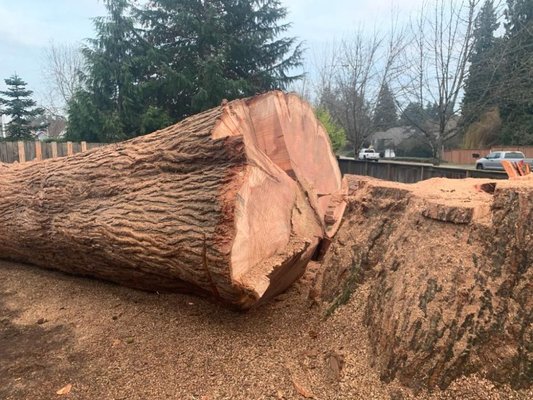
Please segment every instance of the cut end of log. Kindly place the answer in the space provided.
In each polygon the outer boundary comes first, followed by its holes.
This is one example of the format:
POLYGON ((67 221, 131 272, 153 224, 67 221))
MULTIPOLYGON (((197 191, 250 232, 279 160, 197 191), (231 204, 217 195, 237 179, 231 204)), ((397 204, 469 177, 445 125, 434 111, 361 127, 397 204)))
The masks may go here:
POLYGON ((347 185, 343 181, 326 131, 316 118, 312 107, 295 95, 278 92, 272 92, 254 98, 234 101, 225 105, 222 116, 212 133, 213 140, 231 137, 243 137, 248 163, 245 182, 236 196, 237 201, 235 226, 236 234, 232 252, 232 278, 239 284, 252 288, 258 298, 269 297, 283 291, 304 272, 306 264, 313 255, 322 238, 333 236, 339 226, 345 206, 344 196, 347 192, 347 185))

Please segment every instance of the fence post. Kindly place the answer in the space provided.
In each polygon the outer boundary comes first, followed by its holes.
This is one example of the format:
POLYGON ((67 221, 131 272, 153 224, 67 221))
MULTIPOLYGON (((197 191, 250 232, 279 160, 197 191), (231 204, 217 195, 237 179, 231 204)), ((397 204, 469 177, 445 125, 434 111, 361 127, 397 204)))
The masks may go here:
POLYGON ((391 181, 392 180, 391 171, 391 165, 389 162, 387 165, 387 180, 391 181))
POLYGON ((23 163, 26 161, 25 156, 25 152, 24 143, 23 141, 19 141, 17 142, 18 148, 19 163, 23 163))
POLYGON ((41 141, 35 141, 35 160, 41 161, 42 159, 42 146, 41 141))
POLYGON ((425 176, 424 173, 425 172, 424 165, 421 165, 420 174, 420 181, 423 181, 425 176))
POLYGON ((68 141, 67 142, 67 156, 69 156, 73 155, 73 146, 72 142, 68 141))
POLYGON ((52 159, 53 158, 57 158, 58 156, 57 142, 51 142, 52 159))
POLYGON ((87 151, 87 142, 85 141, 81 141, 81 151, 83 152, 87 151))

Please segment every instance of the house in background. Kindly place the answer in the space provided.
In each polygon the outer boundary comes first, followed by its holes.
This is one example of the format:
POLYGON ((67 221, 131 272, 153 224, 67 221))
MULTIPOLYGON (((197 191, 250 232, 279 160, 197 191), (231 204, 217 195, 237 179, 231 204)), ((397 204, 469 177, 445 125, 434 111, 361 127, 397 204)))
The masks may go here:
POLYGON ((32 125, 36 127, 35 134, 36 140, 40 140, 59 139, 63 138, 66 132, 66 128, 67 122, 66 118, 60 115, 48 114, 40 118, 39 118, 32 122, 32 125))
MULTIPOLYGON (((67 121, 66 118, 60 115, 47 114, 38 118, 37 118, 30 123, 34 127, 33 133, 35 136, 35 140, 61 139, 65 136, 66 132, 67 121)), ((9 118, 5 115, 0 115, 0 138, 7 138, 7 125, 9 122, 9 118)))
POLYGON ((380 153, 383 158, 394 158, 396 155, 396 151, 402 142, 414 135, 414 129, 407 127, 394 127, 384 131, 378 131, 373 133, 370 138, 370 141, 374 149, 380 153))

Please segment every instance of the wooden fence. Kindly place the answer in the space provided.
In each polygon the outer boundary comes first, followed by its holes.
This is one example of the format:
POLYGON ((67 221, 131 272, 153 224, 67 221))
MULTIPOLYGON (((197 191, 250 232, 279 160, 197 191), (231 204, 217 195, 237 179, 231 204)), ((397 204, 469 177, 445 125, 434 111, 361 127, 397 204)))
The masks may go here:
POLYGON ((496 146, 490 149, 458 149, 446 151, 443 152, 443 160, 449 163, 463 165, 471 164, 475 164, 476 158, 483 157, 490 153, 492 151, 520 151, 524 153, 527 158, 533 158, 533 146, 496 146))
POLYGON ((24 141, 12 142, 0 141, 0 162, 5 163, 23 162, 61 157, 71 155, 98 147, 105 146, 101 143, 73 142, 58 142, 24 141))

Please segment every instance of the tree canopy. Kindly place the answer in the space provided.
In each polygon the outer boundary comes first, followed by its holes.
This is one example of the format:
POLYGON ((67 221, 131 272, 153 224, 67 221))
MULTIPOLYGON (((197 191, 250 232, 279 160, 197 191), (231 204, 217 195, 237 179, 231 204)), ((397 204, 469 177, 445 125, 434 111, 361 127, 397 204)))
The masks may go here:
POLYGON ((383 131, 396 126, 398 121, 396 101, 387 83, 384 83, 380 90, 377 104, 374 113, 373 123, 374 125, 374 129, 383 131))
POLYGON ((68 104, 69 124, 67 134, 70 139, 107 142, 121 140, 138 134, 142 111, 143 101, 141 91, 139 67, 141 58, 142 42, 139 38, 140 32, 135 26, 135 21, 131 14, 131 6, 128 0, 105 0, 105 6, 109 16, 94 19, 96 38, 90 39, 82 51, 85 61, 85 72, 82 78, 83 87, 72 97, 68 104))
POLYGON ((467 78, 465 82, 464 95, 462 102, 462 110, 463 124, 468 125, 478 120, 481 114, 495 105, 498 91, 498 82, 501 71, 501 58, 496 57, 499 42, 495 35, 496 30, 500 27, 493 0, 486 0, 482 8, 475 21, 475 28, 473 33, 474 39, 474 43, 472 52, 469 58, 470 65, 467 78))
POLYGON ((533 0, 507 0, 506 21, 505 25, 506 31, 503 40, 503 50, 501 55, 505 61, 502 77, 499 103, 502 122, 502 143, 522 145, 533 144, 533 82, 531 75, 533 68, 533 0))
POLYGON ((34 137, 33 133, 32 120, 42 115, 45 111, 41 108, 36 108, 36 102, 31 98, 33 91, 26 89, 27 83, 20 78, 16 73, 10 77, 4 80, 8 89, 4 91, 0 91, 0 104, 2 107, 2 114, 9 116, 10 120, 7 126, 7 137, 14 140, 32 140, 34 137))
MULTIPOLYGON (((436 160, 445 144, 472 129, 471 138, 481 138, 484 132, 489 132, 486 142, 497 144, 533 144, 533 44, 533 2, 529 0, 506 0, 505 4, 491 0, 485 0, 480 8, 477 1, 453 2, 437 0, 432 7, 422 7, 408 27, 392 26, 383 33, 368 34, 362 30, 334 45, 317 72, 316 93, 311 96, 345 132, 346 139, 355 150, 369 142, 374 132, 400 125, 410 125, 431 147, 436 160), (492 120, 495 126, 480 129, 492 120)), ((250 96, 273 89, 287 89, 302 76, 296 72, 302 63, 303 45, 288 35, 287 11, 278 0, 154 0, 143 2, 132 0, 103 0, 107 15, 94 20, 96 35, 83 48, 84 65, 79 88, 68 102, 68 139, 111 142, 147 133, 219 104, 223 100, 250 96)))
POLYGON ((290 73, 301 64, 302 46, 293 37, 280 37, 291 26, 284 22, 287 12, 278 0, 215 0, 209 1, 187 0, 153 0, 136 9, 132 0, 104 0, 108 15, 95 20, 96 38, 90 40, 83 50, 86 66, 83 87, 69 102, 69 121, 68 136, 75 139, 114 141, 146 133, 197 112, 216 106, 224 99, 230 100, 278 88, 283 89, 301 76, 290 73))
POLYGON ((475 45, 470 59, 471 63, 462 104, 462 122, 467 133, 466 139, 471 142, 472 137, 476 137, 480 143, 497 143, 511 145, 520 145, 533 144, 533 85, 530 72, 533 71, 533 2, 529 0, 508 0, 504 15, 505 34, 501 37, 496 36, 499 23, 493 0, 486 0, 477 19, 474 34, 475 45), (481 133, 472 136, 472 132, 487 132, 488 137, 482 137, 481 133), (489 122, 493 120, 493 125, 480 129, 489 122), (493 119, 492 115, 499 115, 493 119))

